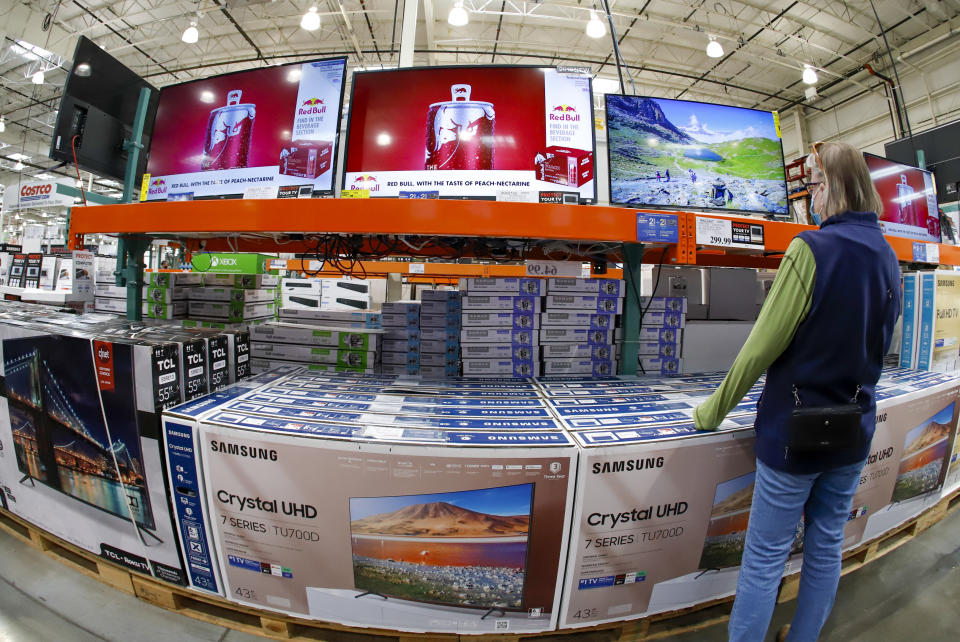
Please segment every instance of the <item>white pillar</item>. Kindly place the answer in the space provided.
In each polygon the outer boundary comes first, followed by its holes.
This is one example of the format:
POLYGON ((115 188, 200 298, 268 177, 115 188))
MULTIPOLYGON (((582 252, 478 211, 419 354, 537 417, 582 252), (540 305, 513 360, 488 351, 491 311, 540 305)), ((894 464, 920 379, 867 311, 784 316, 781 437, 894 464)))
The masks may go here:
POLYGON ((402 23, 400 44, 399 63, 400 68, 413 67, 419 4, 419 0, 404 0, 403 18, 402 23))

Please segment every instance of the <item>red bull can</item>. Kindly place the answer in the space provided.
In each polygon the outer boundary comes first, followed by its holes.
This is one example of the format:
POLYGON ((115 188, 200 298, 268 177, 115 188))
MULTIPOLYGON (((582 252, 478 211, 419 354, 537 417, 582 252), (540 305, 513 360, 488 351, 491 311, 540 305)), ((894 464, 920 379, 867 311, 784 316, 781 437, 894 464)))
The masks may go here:
POLYGON ((494 168, 494 135, 495 113, 493 103, 470 100, 471 86, 464 84, 451 85, 451 100, 431 104, 428 110, 426 128, 426 170, 489 170, 494 168))
POLYGON ((240 104, 242 90, 233 90, 228 93, 227 105, 211 111, 208 122, 201 165, 202 170, 221 170, 247 167, 251 139, 256 109, 252 103, 240 104))

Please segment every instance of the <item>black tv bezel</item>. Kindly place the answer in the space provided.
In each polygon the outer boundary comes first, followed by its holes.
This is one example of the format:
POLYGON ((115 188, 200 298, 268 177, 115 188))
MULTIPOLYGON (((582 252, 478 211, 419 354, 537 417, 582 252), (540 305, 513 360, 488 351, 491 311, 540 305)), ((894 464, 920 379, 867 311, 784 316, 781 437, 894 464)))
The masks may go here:
POLYGON ((784 212, 775 212, 767 210, 754 210, 696 207, 689 206, 639 203, 625 203, 614 200, 612 194, 612 167, 610 159, 611 150, 608 102, 610 97, 661 100, 718 106, 748 111, 767 113, 779 118, 778 112, 728 105, 721 105, 704 101, 664 98, 646 95, 635 95, 611 93, 604 96, 605 121, 607 156, 607 175, 609 202, 613 205, 636 209, 651 209, 675 211, 692 211, 723 215, 760 216, 764 217, 791 216, 790 204, 786 176, 786 164, 783 149, 783 138, 779 138, 784 181, 784 192, 787 197, 787 201, 784 212))
MULTIPOLYGON (((704 552, 706 547, 706 539, 707 535, 705 534, 704 544, 701 548, 700 558, 698 560, 698 571, 703 572, 709 570, 729 568, 734 568, 739 565, 719 567, 706 567, 702 565, 704 552)), ((714 495, 716 496, 716 488, 731 481, 745 477, 749 475, 754 475, 754 485, 756 481, 757 470, 754 470, 731 478, 725 479, 717 483, 715 487, 715 491, 714 495)), ((708 516, 707 527, 707 531, 709 531, 710 524, 715 518, 708 516)), ((748 513, 752 510, 752 499, 751 497, 751 506, 747 510, 748 513)), ((712 507, 716 505, 716 500, 711 505, 711 516, 712 514, 712 507)), ((746 528, 742 531, 735 531, 744 533, 744 538, 746 535, 746 528)), ((743 550, 745 550, 745 540, 743 550)))
MULTIPOLYGON (((953 442, 950 440, 953 435, 949 435, 939 442, 929 445, 922 450, 906 456, 902 454, 898 462, 898 467, 905 460, 916 456, 925 450, 929 449, 942 442, 946 442, 946 451, 940 459, 940 469, 937 480, 936 485, 929 490, 896 500, 896 503, 912 500, 916 498, 936 491, 943 486, 949 466, 949 460, 952 453, 953 442)), ((958 412, 957 405, 958 402, 955 400, 931 416, 927 423, 932 423, 932 418, 947 408, 953 405, 953 412, 951 416, 951 422, 958 412)), ((894 492, 896 489, 897 483, 902 475, 898 473, 894 481, 894 492)), ((908 435, 910 431, 908 431, 904 438, 908 435)), ((907 446, 905 441, 904 450, 907 446)))
MULTIPOLYGON (((80 34, 74 52, 72 65, 65 84, 59 105, 48 156, 52 160, 72 164, 74 160, 72 144, 69 151, 60 151, 56 145, 58 137, 68 136, 72 139, 74 133, 72 125, 72 107, 77 103, 96 110, 100 113, 111 118, 123 128, 133 129, 133 120, 127 122, 121 115, 109 113, 100 106, 74 96, 70 91, 70 85, 75 77, 75 66, 81 62, 90 62, 87 58, 94 48, 98 50, 97 55, 105 58, 129 74, 123 81, 130 81, 130 90, 136 89, 137 95, 132 101, 136 104, 141 88, 150 89, 150 97, 141 140, 144 147, 139 156, 134 179, 139 180, 146 170, 147 158, 145 151, 151 142, 153 124, 159 102, 159 92, 156 88, 115 58, 86 36, 80 34)), ((79 168, 93 173, 99 176, 125 181, 126 160, 123 171, 105 164, 96 164, 84 158, 82 144, 77 155, 77 164, 79 168)), ((86 79, 76 76, 85 82, 86 79)))
MULTIPOLYGON (((413 599, 408 596, 386 593, 380 595, 414 603, 428 604, 447 607, 480 610, 500 609, 506 612, 525 612, 527 608, 527 583, 530 559, 530 551, 534 530, 535 496, 536 482, 528 482, 520 484, 509 484, 501 486, 493 486, 457 491, 439 491, 409 494, 347 497, 348 528, 353 520, 349 518, 349 505, 351 499, 378 499, 398 497, 418 497, 416 496, 480 491, 523 486, 530 486, 530 510, 527 535, 527 544, 523 570, 524 576, 521 603, 519 607, 503 607, 488 605, 473 605, 445 602, 413 599)), ((352 540, 354 535, 351 527, 350 531, 351 545, 351 568, 353 572, 354 590, 361 591, 367 590, 356 586, 356 580, 352 540)), ((435 538, 441 540, 445 538, 435 538)))
MULTIPOLYGON (((313 190, 311 198, 330 196, 336 194, 338 152, 342 137, 342 122, 343 102, 347 77, 348 56, 334 56, 332 57, 318 58, 286 63, 269 67, 271 69, 322 62, 343 61, 343 72, 337 113, 335 141, 331 152, 332 157, 331 169, 331 186, 329 190, 313 190)), ((162 103, 164 91, 176 87, 206 82, 215 78, 222 78, 240 74, 246 74, 263 70, 265 67, 255 67, 247 69, 240 70, 163 86, 160 90, 157 106, 157 111, 162 103)), ((243 193, 203 196, 194 196, 192 200, 238 200, 243 198, 243 193)), ((149 199, 145 202, 165 202, 165 199, 149 199)), ((177 176, 181 174, 162 174, 159 176, 177 176)), ((149 171, 149 153, 146 167, 149 171)), ((279 200, 275 198, 270 200, 279 200)))
MULTIPOLYGON (((438 70, 461 69, 465 70, 476 69, 551 69, 559 73, 558 66, 554 65, 521 65, 490 64, 486 65, 446 65, 377 70, 353 71, 353 78, 362 75, 388 74, 406 72, 420 72, 438 70)), ((594 159, 594 175, 593 179, 594 187, 592 198, 579 198, 579 205, 590 205, 598 203, 596 132, 595 123, 595 112, 592 88, 592 75, 588 76, 590 99, 590 124, 592 151, 594 159)), ((347 115, 347 126, 344 141, 344 149, 343 166, 340 177, 341 188, 346 184, 345 179, 347 163, 349 156, 349 144, 353 117, 354 95, 356 84, 351 78, 350 109, 347 115)), ((495 196, 483 195, 458 196, 440 196, 440 200, 495 200, 495 196)), ((399 196, 378 196, 370 198, 399 199, 399 196)), ((393 170, 374 170, 370 169, 363 172, 386 171, 393 170)), ((553 191, 564 191, 558 189, 553 191)))
MULTIPOLYGON (((123 514, 117 513, 102 506, 85 500, 34 476, 21 468, 19 459, 15 457, 18 469, 27 478, 34 480, 55 491, 73 500, 123 520, 150 531, 157 531, 157 520, 150 497, 150 492, 145 473, 142 487, 145 509, 144 514, 150 521, 140 521, 133 518, 133 513, 129 510, 123 514)), ((8 402, 7 416, 9 421, 10 406, 29 412, 33 411, 47 421, 57 422, 44 407, 36 407, 22 400, 17 396, 11 397, 8 390, 6 395, 8 402)), ((30 340, 55 338, 56 335, 45 335, 41 337, 17 337, 4 340, 30 340)), ((119 470, 115 469, 118 474, 117 483, 125 489, 128 485, 119 478, 119 470)), ((61 466, 57 463, 57 475, 61 466)), ((4 361, 4 372, 7 365, 4 361)), ((105 426, 105 430, 109 431, 109 427, 105 426)), ((52 472, 48 470, 48 478, 52 472)))
MULTIPOLYGON (((865 159, 869 156, 889 163, 927 174, 931 177, 933 185, 934 197, 937 203, 937 212, 939 212, 940 206, 939 196, 936 184, 936 176, 933 171, 921 168, 896 161, 880 155, 867 152, 861 152, 865 159)), ((922 240, 895 234, 891 234, 884 231, 884 235, 920 242, 935 242, 926 239, 922 240)), ((937 243, 942 243, 943 235, 941 227, 941 231, 937 243)), ((882 222, 888 222, 883 220, 882 215, 877 218, 882 222)), ((875 186, 875 182, 871 178, 871 183, 875 186)))

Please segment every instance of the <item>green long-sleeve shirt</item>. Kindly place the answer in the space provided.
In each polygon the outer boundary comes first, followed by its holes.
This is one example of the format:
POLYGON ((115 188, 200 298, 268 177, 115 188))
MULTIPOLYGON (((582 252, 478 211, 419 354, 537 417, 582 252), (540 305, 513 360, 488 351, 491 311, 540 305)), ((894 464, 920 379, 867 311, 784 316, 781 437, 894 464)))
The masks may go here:
POLYGON ((808 245, 801 239, 795 238, 788 247, 773 284, 753 329, 724 380, 714 393, 693 411, 696 428, 703 430, 715 430, 725 417, 740 401, 761 375, 789 346, 799 325, 808 314, 811 304, 815 280, 816 266, 814 256, 808 245))

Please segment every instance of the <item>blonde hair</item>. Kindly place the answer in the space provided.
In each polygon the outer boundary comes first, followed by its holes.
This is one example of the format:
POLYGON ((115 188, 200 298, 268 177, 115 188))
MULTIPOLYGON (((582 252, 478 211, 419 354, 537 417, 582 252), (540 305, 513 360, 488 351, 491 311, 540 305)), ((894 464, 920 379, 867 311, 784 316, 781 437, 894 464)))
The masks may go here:
POLYGON ((805 163, 808 168, 820 170, 827 190, 822 216, 824 220, 830 217, 847 211, 874 212, 880 217, 883 213, 883 203, 870 177, 869 169, 861 152, 849 144, 841 143, 823 143, 817 145, 817 153, 808 155, 805 163), (820 163, 816 162, 818 154, 820 163))

